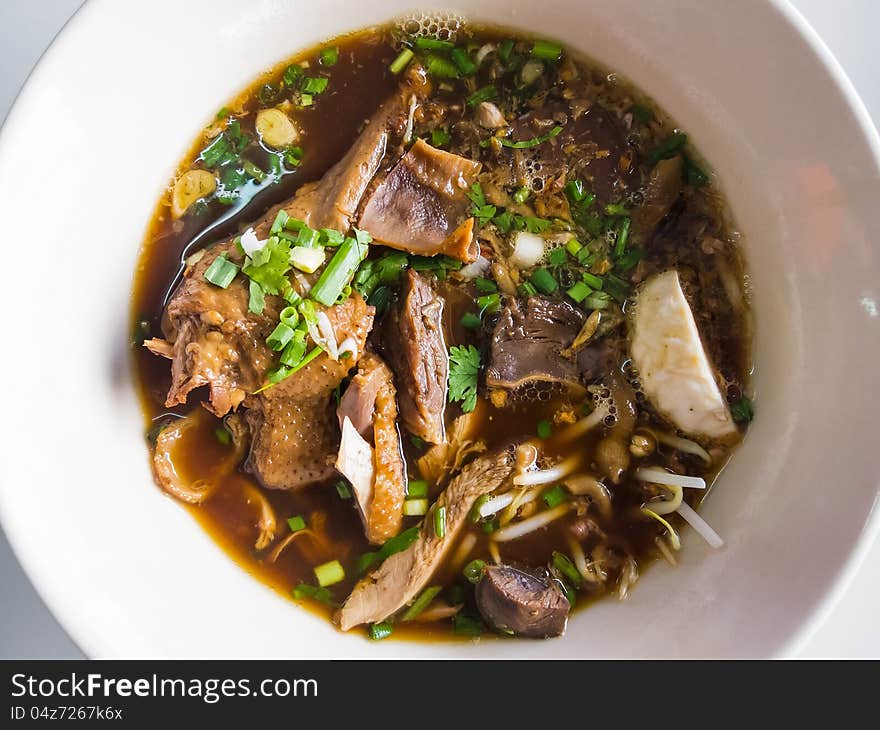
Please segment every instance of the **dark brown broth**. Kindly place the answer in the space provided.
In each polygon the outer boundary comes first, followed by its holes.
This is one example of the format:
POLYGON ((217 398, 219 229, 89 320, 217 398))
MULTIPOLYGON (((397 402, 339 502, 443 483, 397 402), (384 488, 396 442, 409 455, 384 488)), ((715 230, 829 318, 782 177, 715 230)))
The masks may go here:
MULTIPOLYGON (((327 91, 310 111, 296 115, 303 130, 304 159, 300 169, 259 193, 247 204, 231 209, 214 202, 206 213, 171 221, 166 194, 159 203, 144 240, 133 296, 133 320, 148 322, 154 335, 160 332, 163 307, 188 253, 237 229, 242 222, 254 220, 271 206, 289 198, 302 183, 317 179, 349 149, 364 121, 398 83, 387 67, 396 54, 384 28, 338 38, 339 63, 324 72, 331 79, 327 91), (199 235, 210 227, 210 235, 199 235)), ((370 549, 351 501, 341 500, 331 482, 294 493, 262 489, 281 522, 280 536, 288 534, 283 522, 289 516, 302 515, 310 525, 326 517, 322 536, 330 547, 324 551, 306 536, 300 537, 273 563, 265 558, 271 550, 255 551, 259 507, 249 495, 260 488, 251 477, 235 470, 221 478, 211 499, 189 511, 228 554, 253 575, 288 598, 298 582, 314 583, 313 566, 337 558, 346 566, 346 581, 332 588, 337 601, 347 596, 355 581, 357 557, 370 549)), ((642 570, 657 556, 654 540, 663 530, 640 515, 641 486, 629 478, 615 488, 615 518, 602 524, 608 543, 638 558, 642 570)), ((490 448, 526 438, 534 438, 539 421, 550 420, 564 401, 556 399, 497 410, 482 398, 478 404, 479 432, 490 448)), ((747 383, 749 364, 747 323, 723 313, 699 320, 702 328, 709 328, 712 355, 731 381, 747 383)), ((170 382, 168 362, 135 346, 134 355, 148 430, 170 413, 181 415, 200 408, 197 401, 206 394, 194 392, 188 405, 169 410, 163 404, 170 382)), ((220 422, 204 411, 196 428, 189 431, 175 463, 186 478, 207 478, 232 448, 219 443, 214 433, 220 422)), ((550 527, 503 546, 504 559, 534 564, 545 562, 554 550, 568 552, 563 530, 575 517, 572 513, 550 527)), ((259 105, 255 94, 262 84, 279 78, 288 64, 305 60, 316 63, 316 48, 280 64, 239 95, 228 107, 251 112, 241 123, 249 125, 259 105)), ((449 622, 432 624, 404 624, 395 628, 395 637, 450 637, 449 622)), ((665 237, 662 255, 692 269, 699 266, 697 255, 675 249, 665 237)), ((453 339, 459 343, 474 336, 457 325, 461 312, 450 306, 447 317, 453 339)), ((461 564, 444 566, 432 582, 449 584, 460 580, 461 564)), ((697 460, 683 456, 676 464, 711 481, 718 469, 706 475, 697 460)), ((404 444, 411 475, 417 476, 413 464, 421 452, 405 437, 404 444)), ((179 167, 186 170, 204 145, 201 136, 179 167)), ((480 535, 471 557, 488 557, 485 535, 480 535)), ((469 29, 478 39, 498 38, 499 30, 469 29)), ((544 443, 545 453, 551 456, 563 453, 553 437, 544 443)), ((307 601, 304 605, 323 614, 330 614, 327 607, 307 601)), ((726 231, 719 208, 715 211, 718 233, 726 231)), ((589 452, 596 434, 581 441, 579 447, 589 452)), ((660 426, 646 410, 640 422, 660 426)), ((457 405, 448 409, 449 420, 458 413, 457 405)))

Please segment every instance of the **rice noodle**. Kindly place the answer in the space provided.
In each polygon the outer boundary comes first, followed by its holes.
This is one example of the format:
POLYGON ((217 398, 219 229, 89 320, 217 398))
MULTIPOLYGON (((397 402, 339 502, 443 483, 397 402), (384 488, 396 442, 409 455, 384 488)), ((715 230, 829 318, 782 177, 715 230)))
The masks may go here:
POLYGON ((560 432, 559 440, 566 442, 582 436, 603 422, 606 417, 610 414, 610 409, 607 401, 602 400, 594 409, 590 414, 560 432))
POLYGON ((499 548, 495 542, 489 541, 488 548, 489 552, 492 559, 495 564, 501 564, 501 560, 499 548))
POLYGON ((413 94, 410 99, 409 111, 406 125, 403 137, 403 143, 408 144, 412 138, 414 122, 414 117, 418 102, 415 94, 413 94))
POLYGON ((641 467, 636 470, 635 474, 636 478, 642 481, 669 486, 678 486, 686 488, 706 489, 706 484, 705 480, 699 477, 692 477, 669 472, 661 468, 651 467, 641 467))
POLYGON ((570 502, 565 502, 553 508, 542 512, 530 518, 504 527, 492 534, 491 540, 495 542, 503 542, 518 539, 547 525, 563 516, 575 506, 570 502))
POLYGON ((583 579, 591 582, 595 582, 595 575, 590 571, 585 554, 579 542, 571 534, 566 534, 567 543, 575 566, 583 579))
POLYGON ((682 503, 678 509, 678 513, 689 523, 694 530, 700 534, 712 548, 718 549, 724 546, 724 541, 687 503, 682 503))
POLYGON ((491 265, 488 259, 484 258, 483 256, 479 256, 475 261, 461 268, 458 273, 461 278, 466 281, 485 275, 488 271, 491 265))
POLYGON ((514 490, 517 492, 511 504, 507 507, 499 518, 499 524, 503 526, 513 520, 521 507, 535 500, 539 495, 541 490, 536 488, 525 488, 527 489, 514 490))
POLYGON ((334 361, 339 360, 339 349, 335 332, 332 323, 324 310, 317 313, 317 327, 323 340, 318 340, 313 336, 314 341, 323 348, 334 361))
POLYGON ((628 556, 620 575, 618 583, 618 597, 621 601, 625 600, 632 585, 638 580, 639 576, 638 564, 632 556, 628 556))
POLYGON ((552 467, 542 470, 529 471, 514 477, 513 481, 516 486, 530 486, 547 484, 552 482, 559 481, 576 470, 580 463, 581 459, 581 454, 574 454, 552 467))
POLYGON ((647 428, 643 430, 651 434, 660 443, 670 446, 675 449, 684 453, 695 455, 701 458, 708 464, 712 464, 712 457, 704 448, 694 441, 666 432, 647 428))

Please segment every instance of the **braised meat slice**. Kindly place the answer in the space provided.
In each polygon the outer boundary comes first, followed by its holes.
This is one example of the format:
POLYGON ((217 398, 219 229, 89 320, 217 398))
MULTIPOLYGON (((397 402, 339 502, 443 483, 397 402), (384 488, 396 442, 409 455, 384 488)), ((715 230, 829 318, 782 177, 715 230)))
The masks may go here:
MULTIPOLYGON (((322 354, 298 372, 246 401, 247 411, 246 415, 252 434, 252 447, 244 468, 256 476, 265 487, 283 489, 296 489, 333 476, 333 465, 339 441, 332 406, 332 393, 354 364, 351 358, 334 361, 326 354, 322 354)), ((363 351, 367 335, 372 327, 374 309, 368 306, 358 294, 354 293, 344 302, 326 310, 339 342, 351 336, 355 341, 359 352, 363 351)))
POLYGON ((424 520, 416 540, 405 550, 391 556, 376 570, 358 583, 335 618, 344 631, 361 624, 382 621, 412 602, 422 590, 456 543, 456 538, 468 518, 468 514, 476 499, 497 489, 512 473, 514 457, 510 449, 497 453, 481 456, 466 466, 452 481, 436 502, 435 509, 446 508, 445 535, 439 538, 435 532, 432 514, 424 520))
POLYGON ((337 408, 337 416, 343 429, 343 436, 336 467, 350 480, 355 491, 368 540, 378 545, 399 533, 403 520, 403 504, 406 494, 405 467, 396 422, 398 410, 392 373, 383 360, 369 351, 360 361, 358 371, 347 388, 337 408), (372 437, 372 445, 356 437, 345 438, 345 420, 363 436, 372 437), (348 473, 353 470, 357 476, 369 474, 369 481, 365 485, 348 473))
POLYGON ((478 248, 473 235, 474 220, 469 215, 470 203, 466 192, 476 180, 482 164, 457 155, 434 148, 419 138, 364 201, 358 225, 369 232, 376 241, 390 247, 422 255, 446 254, 466 262, 474 261, 478 255, 478 248))
POLYGON ((511 632, 518 636, 532 638, 546 638, 559 636, 564 633, 570 608, 570 604, 558 582, 551 577, 545 569, 527 569, 503 564, 487 566, 484 570, 475 592, 478 609, 485 620, 492 626, 502 631, 511 632))
POLYGON ((411 269, 406 272, 398 300, 388 313, 384 321, 382 336, 383 350, 395 374, 399 389, 399 405, 401 418, 406 428, 413 434, 432 444, 442 443, 445 439, 444 416, 448 370, 448 356, 443 331, 443 314, 444 300, 419 273, 411 269))
POLYGON ((659 161, 652 170, 645 185, 644 200, 632 213, 631 241, 635 245, 645 245, 651 238, 658 225, 665 218, 680 195, 682 184, 682 174, 683 162, 681 157, 677 155, 669 159, 659 161))
MULTIPOLYGON (((599 365, 593 348, 586 347, 573 354, 569 349, 581 329, 585 318, 583 312, 564 301, 554 301, 540 297, 530 297, 524 305, 516 300, 511 300, 502 311, 492 335, 485 383, 491 391, 516 391, 519 398, 552 386, 564 386, 578 396, 584 393, 584 380, 593 376, 593 372, 599 365)), ((505 402, 503 396, 491 398, 497 405, 505 402)))

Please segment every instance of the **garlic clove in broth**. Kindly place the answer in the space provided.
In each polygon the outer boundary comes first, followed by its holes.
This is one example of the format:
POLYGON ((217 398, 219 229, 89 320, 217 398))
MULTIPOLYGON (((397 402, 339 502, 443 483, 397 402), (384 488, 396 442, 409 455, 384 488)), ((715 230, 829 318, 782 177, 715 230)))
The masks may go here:
POLYGON ((196 169, 188 171, 179 177, 173 186, 171 212, 174 219, 182 217, 188 208, 198 200, 207 196, 214 192, 217 185, 214 175, 206 170, 196 169))
POLYGON ((255 120, 255 128, 261 139, 266 145, 275 149, 282 149, 291 145, 298 139, 299 133, 290 118, 283 112, 276 108, 259 110, 255 120))

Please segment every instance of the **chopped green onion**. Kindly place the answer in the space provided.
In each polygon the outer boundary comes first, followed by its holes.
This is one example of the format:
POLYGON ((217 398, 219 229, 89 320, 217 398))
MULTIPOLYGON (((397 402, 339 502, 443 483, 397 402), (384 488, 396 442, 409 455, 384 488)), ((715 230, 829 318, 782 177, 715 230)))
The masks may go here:
POLYGON ((291 532, 295 533, 305 529, 306 525, 304 518, 298 515, 287 519, 287 523, 291 532))
POLYGON ((305 354, 306 346, 305 336, 301 329, 294 332, 294 338, 284 347, 279 358, 281 365, 291 368, 296 368, 303 362, 305 354))
POLYGON ((472 74, 476 71, 477 67, 475 63, 471 59, 465 50, 460 48, 454 48, 450 54, 453 61, 463 75, 468 75, 472 74))
POLYGON ((629 295, 629 283, 612 274, 608 274, 605 279, 604 290, 619 303, 623 303, 629 295))
POLYGON ((239 267, 232 262, 228 261, 226 252, 216 257, 204 274, 204 278, 213 284, 221 288, 226 289, 233 280, 239 271, 239 267))
POLYGON ((420 36, 415 38, 413 42, 416 48, 423 50, 434 50, 449 51, 455 48, 455 44, 450 41, 436 39, 434 38, 420 36))
POLYGON ((581 585, 582 577, 573 563, 565 554, 557 551, 553 551, 552 558, 553 566, 576 586, 581 585))
POLYGON ((650 153, 647 156, 645 161, 649 165, 653 165, 661 160, 669 157, 685 145, 687 138, 687 133, 676 132, 665 139, 650 153))
POLYGON ((563 189, 570 202, 575 203, 580 203, 588 195, 582 180, 577 179, 568 181, 563 189))
MULTIPOLYGON (((286 379, 291 373, 289 367, 280 364, 267 371, 266 377, 269 384, 274 385, 286 379)), ((261 392, 271 386, 265 385, 255 392, 255 394, 261 392)))
POLYGON ((506 62, 509 58, 512 51, 514 47, 514 41, 509 39, 503 41, 499 44, 498 51, 498 55, 502 60, 506 62))
POLYGON ((604 293, 594 293, 593 295, 585 299, 582 303, 587 309, 596 310, 602 310, 607 308, 609 304, 609 300, 607 295, 599 296, 604 293))
POLYGON ((476 329, 480 327, 482 323, 481 318, 476 314, 472 312, 467 312, 460 318, 460 323, 464 328, 471 329, 476 329))
POLYGON ((478 292, 485 294, 498 292, 498 286, 494 280, 482 277, 479 277, 474 280, 474 284, 478 292))
POLYGON ((417 538, 419 533, 419 526, 414 526, 389 539, 382 546, 378 551, 367 553, 360 556, 359 561, 359 571, 363 573, 375 564, 383 561, 392 555, 407 549, 417 538))
POLYGON ((459 73, 457 66, 449 60, 441 56, 435 54, 431 54, 425 57, 425 69, 429 75, 441 78, 459 78, 459 73))
POLYGON ((343 243, 345 237, 343 233, 334 229, 322 228, 319 232, 322 240, 326 245, 334 247, 338 246, 343 243))
POLYGON ((469 562, 463 569, 463 574, 468 581, 474 584, 478 583, 482 576, 486 564, 484 560, 476 559, 469 562))
POLYGON ((631 249, 618 259, 615 265, 615 269, 621 272, 627 272, 631 269, 646 255, 647 251, 643 246, 631 249))
POLYGON ((582 277, 583 281, 592 288, 596 290, 602 290, 604 283, 600 277, 589 272, 583 272, 582 277))
POLYGON ((610 216, 624 216, 628 215, 628 211, 624 205, 620 203, 610 203, 605 206, 605 213, 610 216))
POLYGON ((324 66, 333 66, 338 62, 339 54, 338 48, 334 46, 322 49, 320 52, 320 63, 324 66))
POLYGON ((339 497, 342 499, 352 499, 352 494, 350 488, 348 484, 345 480, 340 480, 335 483, 335 488, 339 497))
POLYGON ((404 48, 392 62, 389 67, 391 72, 396 75, 403 71, 413 58, 415 53, 409 48, 404 48))
POLYGON ((490 84, 479 89, 472 94, 467 99, 467 106, 475 106, 483 102, 491 100, 497 97, 498 91, 496 87, 490 84))
POLYGON ((550 251, 548 258, 549 263, 554 266, 562 266, 568 259, 566 248, 559 247, 561 248, 556 248, 550 251))
POLYGON ((293 597, 297 600, 301 600, 304 598, 309 598, 318 601, 327 605, 334 605, 332 599, 332 595, 328 588, 324 587, 318 587, 303 583, 299 583, 293 591, 293 597))
POLYGON ((500 307, 500 294, 496 292, 496 293, 484 295, 477 298, 477 304, 481 312, 490 314, 496 312, 500 307))
POLYGON ((544 439, 548 439, 552 434, 552 428, 551 424, 549 420, 544 419, 538 422, 537 427, 537 434, 539 438, 544 439))
POLYGON ((318 95, 324 92, 329 82, 329 79, 325 77, 306 77, 302 85, 302 90, 304 94, 318 95))
POLYGON ((299 315, 296 307, 288 306, 281 310, 279 316, 279 320, 283 323, 292 328, 296 327, 299 321, 299 315))
POLYGON ((577 303, 581 303, 592 291, 588 285, 581 281, 578 281, 570 288, 565 292, 569 297, 577 303))
POLYGON ((341 564, 337 559, 318 566, 314 567, 314 573, 318 582, 320 587, 326 587, 343 581, 345 577, 345 573, 341 564))
POLYGON ((446 532, 446 506, 442 506, 435 509, 434 514, 434 532, 437 538, 444 539, 446 532))
POLYGON ((414 497, 426 497, 428 493, 428 483, 424 480, 409 480, 407 486, 406 491, 407 497, 413 498, 414 497))
POLYGON ((232 443, 232 438, 230 433, 225 427, 221 426, 215 429, 215 437, 219 443, 227 446, 232 443))
POLYGON ((619 227, 614 250, 613 255, 615 259, 619 259, 624 254, 628 238, 631 222, 631 218, 627 217, 622 219, 619 227))
POLYGON ((386 621, 372 624, 369 629, 369 635, 371 640, 378 641, 386 638, 392 634, 393 630, 392 624, 386 621))
POLYGON ((489 494, 484 494, 476 499, 470 510, 468 515, 471 522, 476 523, 480 522, 482 518, 480 511, 483 505, 487 503, 490 499, 489 494))
POLYGON ((216 115, 216 119, 221 119, 229 115, 231 111, 228 107, 224 106, 219 109, 216 115))
POLYGON ((557 61, 562 53, 562 48, 559 44, 549 41, 540 40, 535 42, 531 50, 531 55, 534 57, 552 61, 557 61))
POLYGON ((403 506, 403 512, 404 516, 421 516, 426 514, 428 510, 428 500, 426 499, 416 498, 418 499, 405 499, 403 506))
POLYGON ((314 102, 313 95, 309 94, 303 93, 300 98, 300 105, 303 107, 307 107, 312 106, 314 102))
POLYGON ((530 282, 526 281, 521 284, 518 288, 519 293, 524 296, 527 297, 535 296, 538 292, 535 286, 530 282))
POLYGON ((531 189, 527 186, 522 186, 515 191, 512 197, 515 202, 519 204, 525 203, 531 193, 531 189))
POLYGON ((502 146, 515 149, 525 149, 537 146, 555 137, 560 134, 563 128, 561 125, 557 125, 545 134, 533 138, 528 140, 520 141, 514 141, 504 138, 499 138, 499 141, 502 146))
POLYGON ((286 86, 293 86, 299 81, 303 74, 303 70, 301 66, 296 64, 287 67, 283 75, 283 80, 286 86))
POLYGON ((568 494, 561 485, 557 485, 546 490, 542 496, 542 498, 548 508, 553 508, 565 502, 568 498, 568 494))
POLYGON ((288 213, 282 209, 277 213, 270 230, 270 235, 276 235, 283 230, 289 218, 288 213))
POLYGON ((739 399, 730 405, 731 414, 735 422, 740 423, 750 422, 754 417, 754 406, 752 400, 744 396, 739 399))
POLYGON ((458 613, 453 617, 453 632, 459 635, 478 636, 482 634, 484 629, 484 625, 480 619, 458 613))
POLYGON ((530 283, 540 292, 548 295, 553 293, 557 290, 559 285, 557 280, 553 276, 546 268, 539 268, 533 272, 529 279, 530 283))
POLYGON ((496 518, 482 523, 481 526, 482 531, 486 534, 491 534, 499 529, 499 522, 496 518))
POLYGON ((310 297, 327 306, 332 306, 335 302, 346 285, 348 285, 354 273, 366 255, 369 246, 360 243, 354 238, 346 238, 340 246, 310 291, 310 297))
POLYGON ((294 335, 294 329, 286 323, 282 321, 275 328, 271 334, 267 337, 266 342, 269 347, 274 351, 281 351, 290 342, 294 335))
POLYGON ((263 182, 268 176, 268 174, 255 164, 249 160, 242 158, 241 160, 241 164, 246 173, 256 180, 258 182, 263 182))
POLYGON ((249 301, 248 308, 249 312, 256 314, 262 314, 265 304, 264 290, 260 284, 253 280, 249 280, 249 301))
POLYGON ((451 139, 451 134, 443 128, 437 128, 431 131, 431 145, 435 147, 441 147, 449 143, 451 139))
POLYGON ((411 621, 417 617, 426 609, 441 590, 443 586, 432 586, 425 589, 403 614, 401 618, 403 622, 411 621))

